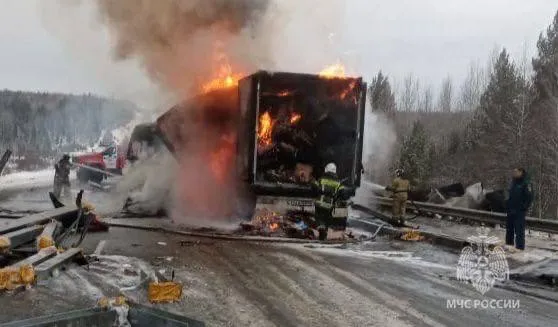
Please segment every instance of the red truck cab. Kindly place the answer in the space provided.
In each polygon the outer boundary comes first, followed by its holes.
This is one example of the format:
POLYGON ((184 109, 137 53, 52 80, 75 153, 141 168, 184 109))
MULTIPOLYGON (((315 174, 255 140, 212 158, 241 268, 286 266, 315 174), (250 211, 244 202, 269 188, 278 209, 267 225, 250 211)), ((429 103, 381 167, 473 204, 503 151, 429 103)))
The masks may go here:
POLYGON ((81 165, 91 167, 95 169, 88 169, 83 167, 79 167, 77 173, 78 180, 82 182, 87 182, 90 180, 99 184, 108 175, 101 172, 104 171, 121 175, 126 162, 125 152, 115 143, 108 145, 103 151, 83 154, 73 157, 71 162, 81 165))

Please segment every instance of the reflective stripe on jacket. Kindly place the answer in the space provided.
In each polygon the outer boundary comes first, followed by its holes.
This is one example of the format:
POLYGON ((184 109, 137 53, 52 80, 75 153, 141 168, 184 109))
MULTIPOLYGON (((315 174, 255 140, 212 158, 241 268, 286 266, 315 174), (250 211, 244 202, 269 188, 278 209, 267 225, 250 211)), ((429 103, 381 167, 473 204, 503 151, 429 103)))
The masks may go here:
POLYGON ((316 182, 316 188, 319 190, 320 194, 319 200, 316 201, 316 205, 326 208, 332 208, 334 206, 340 191, 344 190, 344 186, 336 179, 332 177, 326 176, 316 182))

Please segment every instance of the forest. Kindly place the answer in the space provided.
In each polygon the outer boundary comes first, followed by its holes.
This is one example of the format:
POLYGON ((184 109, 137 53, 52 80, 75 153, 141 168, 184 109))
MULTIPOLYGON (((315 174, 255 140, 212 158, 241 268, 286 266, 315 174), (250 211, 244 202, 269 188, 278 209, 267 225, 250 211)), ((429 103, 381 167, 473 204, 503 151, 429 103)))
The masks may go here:
POLYGON ((103 130, 109 131, 130 121, 138 109, 130 102, 105 98, 93 95, 74 95, 50 93, 19 92, 6 90, 1 90, 0 95, 0 152, 10 148, 19 169, 35 169, 44 167, 54 158, 65 152, 80 150, 91 145, 98 140, 103 130))
MULTIPOLYGON (((439 94, 435 97, 432 86, 423 86, 413 74, 409 74, 401 83, 394 83, 385 72, 378 72, 369 87, 369 100, 373 113, 383 117, 395 128, 398 140, 396 149, 392 153, 391 168, 400 167, 406 171, 415 186, 438 186, 459 181, 466 185, 480 181, 487 189, 507 189, 510 181, 511 170, 516 167, 523 167, 528 171, 535 198, 530 214, 537 217, 558 218, 558 12, 548 29, 539 35, 535 58, 512 58, 505 47, 494 51, 486 65, 475 62, 471 63, 466 79, 459 85, 454 85, 450 77, 443 80, 439 89, 439 94)), ((385 183, 390 177, 390 169, 377 169, 371 165, 365 168, 373 180, 385 183)), ((371 163, 375 158, 368 158, 371 163)))

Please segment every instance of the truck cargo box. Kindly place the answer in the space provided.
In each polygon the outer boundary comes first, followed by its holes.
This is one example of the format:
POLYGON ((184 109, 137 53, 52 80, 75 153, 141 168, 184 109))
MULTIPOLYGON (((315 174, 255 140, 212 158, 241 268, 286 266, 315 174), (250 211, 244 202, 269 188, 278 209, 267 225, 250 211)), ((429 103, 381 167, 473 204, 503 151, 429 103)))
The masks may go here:
POLYGON ((266 195, 302 197, 311 195, 310 183, 321 176, 326 163, 333 162, 337 165, 338 174, 346 186, 356 187, 360 186, 366 85, 361 78, 326 78, 317 75, 260 71, 239 81, 238 87, 218 90, 196 96, 172 108, 157 120, 158 130, 168 148, 174 153, 181 151, 181 147, 202 137, 195 129, 189 128, 193 124, 205 126, 209 129, 229 133, 231 129, 235 130, 236 159, 230 166, 237 181, 243 181, 255 195, 266 195))
POLYGON ((317 75, 260 71, 241 80, 239 84, 240 114, 237 153, 237 172, 249 184, 257 195, 307 196, 310 191, 310 183, 321 176, 326 163, 332 162, 336 164, 339 177, 343 180, 344 184, 355 188, 360 185, 366 85, 361 78, 326 78, 317 75))

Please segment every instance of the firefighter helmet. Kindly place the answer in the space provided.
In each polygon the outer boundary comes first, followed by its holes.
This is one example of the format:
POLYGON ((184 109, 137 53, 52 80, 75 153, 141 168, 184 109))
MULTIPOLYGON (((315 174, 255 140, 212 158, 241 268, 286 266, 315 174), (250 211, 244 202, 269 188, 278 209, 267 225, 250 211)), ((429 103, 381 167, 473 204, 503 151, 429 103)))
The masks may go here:
POLYGON ((330 163, 326 165, 324 170, 326 174, 327 173, 336 174, 337 172, 336 165, 334 163, 330 163))
POLYGON ((402 169, 396 169, 395 171, 395 175, 398 177, 400 177, 404 175, 404 170, 402 169))

